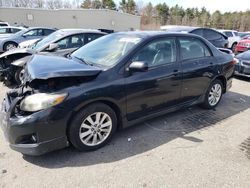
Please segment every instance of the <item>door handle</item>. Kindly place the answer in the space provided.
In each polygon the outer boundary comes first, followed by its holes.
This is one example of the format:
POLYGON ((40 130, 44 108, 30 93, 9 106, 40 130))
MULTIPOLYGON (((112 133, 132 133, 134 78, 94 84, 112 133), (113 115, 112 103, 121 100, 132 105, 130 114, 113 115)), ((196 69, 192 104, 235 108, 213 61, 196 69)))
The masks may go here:
POLYGON ((181 72, 179 70, 175 69, 174 71, 173 69, 174 76, 176 76, 181 72))

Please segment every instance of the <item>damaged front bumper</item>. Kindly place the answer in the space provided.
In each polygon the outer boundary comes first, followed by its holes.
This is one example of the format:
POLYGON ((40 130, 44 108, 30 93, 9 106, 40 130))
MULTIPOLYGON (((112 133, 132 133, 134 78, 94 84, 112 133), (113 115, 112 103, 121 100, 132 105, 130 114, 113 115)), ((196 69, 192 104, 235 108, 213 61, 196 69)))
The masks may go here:
POLYGON ((1 127, 7 140, 10 144, 10 147, 15 150, 24 154, 36 156, 36 155, 40 155, 56 150, 67 147, 68 143, 66 132, 68 113, 65 109, 61 108, 52 108, 44 110, 27 115, 17 115, 15 111, 16 105, 20 99, 11 97, 10 93, 8 93, 3 101, 1 110, 0 115, 0 119, 1 127))

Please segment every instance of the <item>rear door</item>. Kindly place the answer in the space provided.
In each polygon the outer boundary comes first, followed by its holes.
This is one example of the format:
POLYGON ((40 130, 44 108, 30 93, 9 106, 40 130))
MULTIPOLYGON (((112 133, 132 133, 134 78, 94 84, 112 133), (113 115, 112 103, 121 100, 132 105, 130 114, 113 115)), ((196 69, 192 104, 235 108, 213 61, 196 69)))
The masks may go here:
POLYGON ((165 108, 175 105, 180 96, 181 86, 181 80, 180 65, 177 58, 177 47, 175 38, 161 38, 153 41, 147 44, 132 58, 131 62, 140 61, 147 62, 149 66, 149 70, 145 72, 135 72, 133 73, 125 79, 126 84, 127 104, 127 119, 132 120, 157 112, 165 108))
POLYGON ((197 38, 193 37, 181 37, 177 40, 179 41, 181 57, 182 73, 182 77, 183 81, 182 82, 181 101, 184 102, 194 100, 201 96, 206 90, 210 82, 210 81, 214 74, 216 61, 207 45, 201 40, 197 38))

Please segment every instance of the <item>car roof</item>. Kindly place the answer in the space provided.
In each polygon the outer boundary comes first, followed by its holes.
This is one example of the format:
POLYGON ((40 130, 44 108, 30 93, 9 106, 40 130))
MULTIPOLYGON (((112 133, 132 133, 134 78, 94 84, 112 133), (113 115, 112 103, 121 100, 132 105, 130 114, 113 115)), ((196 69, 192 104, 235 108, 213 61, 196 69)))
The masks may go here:
POLYGON ((225 30, 221 29, 217 31, 224 32, 239 32, 235 30, 225 30))
POLYGON ((37 29, 46 29, 55 30, 59 30, 57 28, 43 27, 29 27, 25 29, 28 29, 26 30, 37 29))
POLYGON ((2 26, 1 29, 4 28, 4 29, 7 28, 20 29, 26 29, 24 27, 20 27, 12 26, 2 26))
POLYGON ((128 36, 133 37, 148 38, 160 36, 191 36, 200 38, 198 37, 200 36, 189 33, 174 32, 160 31, 128 31, 126 32, 120 32, 114 33, 114 35, 117 34, 123 34, 124 36, 128 35, 126 36, 130 37, 128 36))
POLYGON ((72 28, 72 29, 70 28, 68 29, 61 29, 56 31, 59 32, 63 34, 65 33, 65 35, 73 34, 78 33, 92 33, 107 34, 98 30, 92 29, 78 29, 78 28, 76 29, 72 28))

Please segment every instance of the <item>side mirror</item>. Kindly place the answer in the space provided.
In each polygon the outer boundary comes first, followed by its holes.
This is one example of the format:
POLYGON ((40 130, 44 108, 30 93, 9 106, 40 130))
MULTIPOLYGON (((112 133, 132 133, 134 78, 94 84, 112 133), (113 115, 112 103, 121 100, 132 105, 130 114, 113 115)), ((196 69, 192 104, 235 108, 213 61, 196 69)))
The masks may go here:
POLYGON ((148 63, 141 61, 134 61, 136 62, 132 62, 129 67, 129 71, 134 72, 144 72, 148 70, 148 63))
POLYGON ((58 44, 54 43, 51 43, 48 47, 47 51, 51 52, 56 50, 58 48, 58 44))

